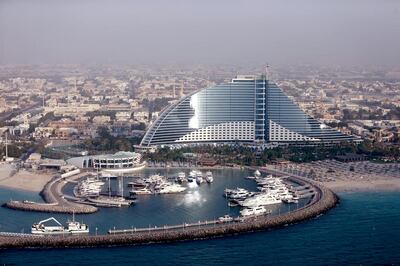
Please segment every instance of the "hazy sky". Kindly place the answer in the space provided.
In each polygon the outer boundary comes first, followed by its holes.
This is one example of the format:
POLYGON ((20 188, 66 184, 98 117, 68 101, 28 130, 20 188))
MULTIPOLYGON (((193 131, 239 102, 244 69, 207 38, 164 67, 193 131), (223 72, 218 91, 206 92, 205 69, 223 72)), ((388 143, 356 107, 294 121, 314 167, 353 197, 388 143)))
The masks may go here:
POLYGON ((79 0, 0 0, 0 64, 69 63, 110 63, 117 64, 158 63, 165 64, 169 63, 256 64, 266 62, 277 65, 284 65, 308 63, 322 65, 379 65, 400 66, 400 0, 278 0, 274 1, 260 0, 245 0, 241 1, 229 0, 169 0, 113 1, 95 0, 91 1, 79 0))

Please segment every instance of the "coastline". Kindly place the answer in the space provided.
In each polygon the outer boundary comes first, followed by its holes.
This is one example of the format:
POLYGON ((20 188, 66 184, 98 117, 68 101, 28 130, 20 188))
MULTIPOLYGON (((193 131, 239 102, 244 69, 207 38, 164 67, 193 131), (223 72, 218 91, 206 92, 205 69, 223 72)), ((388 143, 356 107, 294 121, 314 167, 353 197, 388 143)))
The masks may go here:
POLYGON ((53 174, 44 172, 38 173, 33 173, 26 170, 21 170, 13 175, 6 177, 0 177, 0 187, 11 189, 26 191, 31 192, 35 192, 39 193, 44 187, 52 178, 53 174))
MULTIPOLYGON (((400 192, 400 179, 394 178, 386 178, 382 178, 373 180, 340 180, 325 182, 318 182, 335 192, 344 192, 371 191, 369 192, 395 191, 400 192)), ((6 177, 0 176, 0 187, 3 188, 22 191, 35 192, 40 193, 48 182, 53 178, 53 174, 44 172, 40 173, 35 173, 25 170, 21 170, 11 176, 6 177)), ((206 170, 227 169, 245 170, 247 168, 235 167, 211 166, 199 166, 198 169, 206 170)), ((147 167, 150 169, 180 169, 184 170, 191 169, 188 167, 178 167, 147 167)))
POLYGON ((360 180, 343 180, 327 182, 320 182, 325 186, 335 192, 386 192, 384 191, 393 192, 400 192, 400 179, 380 179, 376 180, 368 180, 364 181, 360 180))

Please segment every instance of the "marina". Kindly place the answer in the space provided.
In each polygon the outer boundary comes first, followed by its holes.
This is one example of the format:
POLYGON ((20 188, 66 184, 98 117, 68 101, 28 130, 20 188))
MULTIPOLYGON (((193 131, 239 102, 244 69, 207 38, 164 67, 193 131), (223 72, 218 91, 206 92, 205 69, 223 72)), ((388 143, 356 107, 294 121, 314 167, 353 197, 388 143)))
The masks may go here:
MULTIPOLYGON (((148 243, 158 243, 168 241, 177 241, 207 238, 235 234, 245 232, 263 230, 274 228, 297 222, 315 217, 335 206, 337 202, 337 197, 330 190, 315 184, 312 186, 317 190, 316 196, 303 207, 283 214, 270 216, 259 216, 235 222, 228 221, 221 224, 204 222, 206 223, 198 222, 197 226, 193 223, 188 226, 184 223, 183 228, 179 226, 166 228, 167 227, 154 227, 154 229, 149 226, 148 230, 140 229, 124 229, 117 231, 115 229, 108 231, 110 235, 96 236, 62 237, 56 237, 58 236, 42 238, 30 238, 0 237, 0 248, 35 247, 62 247, 116 245, 128 245, 148 243)), ((306 181, 292 178, 292 181, 305 183, 306 181)))
MULTIPOLYGON (((227 169, 211 169, 215 181, 209 185, 205 184, 199 185, 194 181, 180 184, 186 188, 184 192, 169 194, 135 194, 135 204, 129 208, 106 208, 99 206, 93 206, 76 202, 89 208, 98 208, 97 212, 90 215, 80 216, 92 229, 98 227, 97 234, 105 233, 114 228, 135 228, 154 226, 160 227, 170 224, 196 223, 200 221, 213 221, 226 214, 232 217, 240 217, 240 207, 229 207, 226 200, 221 196, 226 188, 232 188, 241 187, 249 191, 258 191, 256 181, 243 178, 251 173, 247 170, 227 169), (170 210, 165 213, 165 209, 170 210)), ((129 198, 133 183, 145 185, 144 178, 156 175, 164 176, 168 182, 172 182, 182 170, 178 169, 146 169, 130 177, 123 177, 123 192, 125 198, 129 198)), ((21 223, 2 226, 3 230, 18 232, 23 231, 27 232, 34 221, 42 220, 49 217, 44 213, 31 213, 35 218, 28 221, 18 216, 24 216, 24 212, 11 211, 8 215, 12 215, 14 219, 21 220, 21 223)), ((291 207, 287 204, 278 204, 272 207, 272 214, 283 213, 305 205, 310 200, 306 198, 291 207)), ((69 182, 64 184, 62 191, 65 198, 71 197, 77 200, 73 195, 77 182, 69 182)), ((121 196, 118 191, 119 183, 117 178, 110 178, 112 196, 121 196)), ((31 198, 23 196, 16 197, 12 199, 28 199, 32 202, 36 202, 35 207, 44 204, 38 197, 31 198)), ((108 180, 105 178, 102 196, 108 197, 108 180)), ((60 214, 52 214, 59 221, 66 220, 67 216, 60 214)), ((189 170, 185 170, 186 176, 189 177, 189 170)), ((90 234, 96 234, 96 230, 91 230, 90 234)), ((8 210, 0 207, 0 212, 8 210)), ((79 177, 84 180, 83 176, 79 177)))

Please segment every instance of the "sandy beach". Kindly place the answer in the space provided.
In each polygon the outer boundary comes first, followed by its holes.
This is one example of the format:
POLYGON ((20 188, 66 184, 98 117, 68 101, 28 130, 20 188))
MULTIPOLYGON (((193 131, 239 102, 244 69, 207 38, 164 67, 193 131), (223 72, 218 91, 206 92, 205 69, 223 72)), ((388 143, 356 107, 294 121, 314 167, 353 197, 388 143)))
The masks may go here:
POLYGON ((2 164, 4 165, 0 165, 0 187, 4 187, 13 189, 24 190, 34 192, 40 192, 43 188, 46 183, 53 177, 53 174, 46 172, 33 172, 25 170, 20 170, 14 174, 13 172, 14 168, 10 165, 2 164))
POLYGON ((330 182, 322 182, 322 184, 331 189, 335 192, 346 192, 346 191, 350 192, 355 191, 400 191, 400 179, 380 179, 378 180, 365 180, 367 181, 359 180, 342 180, 330 182))

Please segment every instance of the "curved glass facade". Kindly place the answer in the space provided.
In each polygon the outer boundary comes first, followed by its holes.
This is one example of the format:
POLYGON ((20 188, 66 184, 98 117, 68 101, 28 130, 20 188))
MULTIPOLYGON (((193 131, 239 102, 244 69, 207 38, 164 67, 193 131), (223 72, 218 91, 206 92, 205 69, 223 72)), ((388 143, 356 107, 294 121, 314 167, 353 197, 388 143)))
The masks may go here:
MULTIPOLYGON (((305 113, 289 98, 282 91, 276 84, 268 82, 266 100, 266 123, 269 123, 270 120, 289 130, 310 138, 318 139, 320 141, 326 141, 330 142, 335 141, 339 141, 354 140, 353 136, 346 135, 323 124, 305 113)), ((267 130, 266 134, 267 138, 270 134, 267 130)))
POLYGON ((348 140, 352 141, 353 137, 345 135, 320 123, 306 114, 284 94, 277 85, 261 78, 257 79, 253 77, 238 77, 229 83, 215 86, 198 91, 187 96, 175 104, 167 108, 150 127, 140 144, 144 146, 193 142, 261 141, 270 142, 314 141, 329 142, 348 140))

